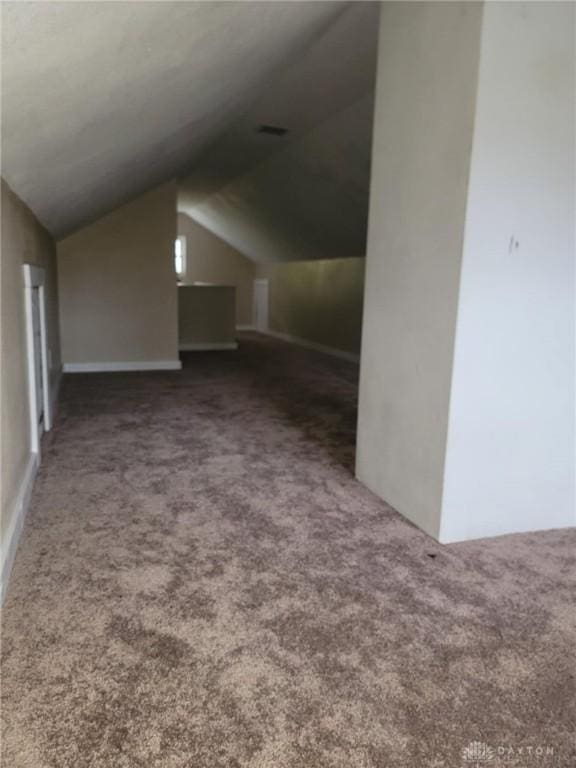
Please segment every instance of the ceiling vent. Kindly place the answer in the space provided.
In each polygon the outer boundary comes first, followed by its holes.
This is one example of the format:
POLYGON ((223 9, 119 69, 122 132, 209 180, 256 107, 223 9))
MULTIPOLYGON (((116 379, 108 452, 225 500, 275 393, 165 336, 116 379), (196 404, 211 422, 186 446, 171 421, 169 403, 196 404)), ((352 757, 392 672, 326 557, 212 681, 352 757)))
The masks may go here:
POLYGON ((257 127, 257 132, 260 133, 276 136, 281 136, 285 135, 288 131, 288 129, 278 126, 264 124, 257 127))

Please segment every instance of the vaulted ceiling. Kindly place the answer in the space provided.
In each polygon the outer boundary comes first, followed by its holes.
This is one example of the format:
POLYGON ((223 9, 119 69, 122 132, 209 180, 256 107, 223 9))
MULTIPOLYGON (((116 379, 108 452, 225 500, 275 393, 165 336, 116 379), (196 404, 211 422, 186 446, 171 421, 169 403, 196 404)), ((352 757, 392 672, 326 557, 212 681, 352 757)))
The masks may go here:
POLYGON ((161 182, 174 177, 180 178, 179 209, 255 260, 355 256, 363 252, 366 226, 378 3, 361 2, 168 2, 31 2, 2 4, 2 175, 56 237, 62 237, 161 182), (257 132, 261 124, 281 125, 289 130, 282 138, 257 132))

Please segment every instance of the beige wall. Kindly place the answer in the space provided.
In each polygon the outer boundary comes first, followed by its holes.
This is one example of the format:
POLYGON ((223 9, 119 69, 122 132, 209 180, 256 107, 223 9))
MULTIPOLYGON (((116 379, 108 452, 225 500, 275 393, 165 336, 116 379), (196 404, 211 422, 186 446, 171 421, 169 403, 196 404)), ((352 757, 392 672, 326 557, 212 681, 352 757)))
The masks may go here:
POLYGON ((55 395, 61 370, 58 324, 58 300, 55 244, 48 232, 42 227, 31 212, 2 179, 1 186, 1 355, 1 477, 2 538, 9 531, 15 498, 19 492, 30 455, 30 421, 28 399, 28 385, 23 273, 22 268, 23 263, 32 263, 45 269, 46 284, 48 339, 51 361, 51 396, 55 395))
POLYGON ((357 458, 358 479, 433 536, 439 535, 447 429, 467 191, 471 154, 483 5, 476 3, 382 3, 377 81, 361 366, 357 458))
POLYGON ((258 265, 258 277, 269 278, 269 326, 271 330, 303 339, 353 354, 358 354, 360 350, 365 259, 361 257, 305 261, 258 265))
POLYGON ((145 194, 59 242, 58 255, 62 341, 62 355, 64 363, 121 362, 160 362, 178 360, 177 289, 173 261, 174 242, 176 235, 176 184, 169 182, 145 194))
POLYGON ((187 248, 187 270, 183 283, 203 282, 224 285, 232 285, 236 287, 236 323, 240 325, 248 325, 252 323, 252 310, 253 282, 255 274, 255 267, 254 263, 185 214, 179 213, 178 218, 178 234, 186 236, 187 248))
POLYGON ((181 345, 196 344, 230 344, 235 342, 235 288, 231 286, 178 286, 179 341, 181 345))
MULTIPOLYGON (((185 235, 187 242, 187 270, 184 283, 203 282, 236 287, 236 324, 250 326, 253 322, 253 285, 255 277, 267 277, 270 282, 270 329, 354 354, 359 353, 361 335, 364 258, 333 259, 263 264, 256 264, 181 212, 178 216, 178 234, 185 235)), ((207 306, 205 311, 215 315, 207 306)))

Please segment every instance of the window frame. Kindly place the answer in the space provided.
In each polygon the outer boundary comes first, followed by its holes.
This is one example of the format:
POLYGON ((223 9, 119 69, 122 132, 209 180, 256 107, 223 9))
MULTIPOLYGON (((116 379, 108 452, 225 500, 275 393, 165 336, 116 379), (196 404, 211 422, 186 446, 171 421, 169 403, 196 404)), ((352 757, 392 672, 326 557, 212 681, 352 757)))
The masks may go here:
POLYGON ((179 281, 181 281, 185 278, 187 269, 187 258, 186 237, 183 235, 178 235, 174 242, 173 262, 175 274, 179 281), (182 269, 178 272, 176 265, 176 260, 179 256, 176 252, 177 243, 180 243, 180 254, 182 269))

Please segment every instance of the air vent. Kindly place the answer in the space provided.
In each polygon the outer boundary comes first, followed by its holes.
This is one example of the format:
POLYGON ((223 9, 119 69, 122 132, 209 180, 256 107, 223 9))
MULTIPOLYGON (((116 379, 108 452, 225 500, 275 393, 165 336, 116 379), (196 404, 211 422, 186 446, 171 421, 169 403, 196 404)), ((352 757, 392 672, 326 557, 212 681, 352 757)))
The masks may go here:
POLYGON ((276 136, 281 136, 285 135, 288 131, 288 129, 279 126, 269 125, 264 124, 258 127, 257 132, 260 133, 276 136))

